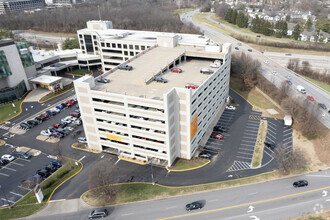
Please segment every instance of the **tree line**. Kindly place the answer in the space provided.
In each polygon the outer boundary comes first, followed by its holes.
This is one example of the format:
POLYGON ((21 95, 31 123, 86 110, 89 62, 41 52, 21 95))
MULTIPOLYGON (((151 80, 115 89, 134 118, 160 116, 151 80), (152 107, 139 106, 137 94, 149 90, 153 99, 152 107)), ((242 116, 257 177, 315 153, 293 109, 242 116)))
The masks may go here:
POLYGON ((48 10, 44 10, 30 14, 22 13, 3 15, 0 16, 0 27, 11 30, 26 30, 30 29, 39 31, 52 32, 75 33, 79 29, 86 28, 86 21, 91 20, 99 20, 98 7, 99 5, 101 20, 112 20, 114 28, 121 29, 146 30, 153 31, 175 32, 182 33, 201 33, 192 26, 194 25, 184 25, 180 20, 179 16, 173 13, 177 7, 176 3, 170 0, 164 0, 160 1, 152 0, 125 0, 121 1, 115 0, 98 0, 91 2, 87 2, 83 4, 77 5, 71 8, 59 8, 48 10))
POLYGON ((249 17, 242 12, 235 9, 228 8, 225 14, 225 15, 224 19, 230 23, 237 25, 239 27, 243 28, 247 28, 248 26, 249 17))

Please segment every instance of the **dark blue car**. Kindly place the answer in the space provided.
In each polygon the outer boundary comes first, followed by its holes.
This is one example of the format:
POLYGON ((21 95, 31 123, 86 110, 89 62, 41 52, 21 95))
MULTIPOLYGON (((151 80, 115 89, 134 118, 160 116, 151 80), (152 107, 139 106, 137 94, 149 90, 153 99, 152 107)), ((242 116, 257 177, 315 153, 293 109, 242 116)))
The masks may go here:
POLYGON ((65 108, 61 105, 58 106, 56 106, 56 108, 61 110, 65 108))

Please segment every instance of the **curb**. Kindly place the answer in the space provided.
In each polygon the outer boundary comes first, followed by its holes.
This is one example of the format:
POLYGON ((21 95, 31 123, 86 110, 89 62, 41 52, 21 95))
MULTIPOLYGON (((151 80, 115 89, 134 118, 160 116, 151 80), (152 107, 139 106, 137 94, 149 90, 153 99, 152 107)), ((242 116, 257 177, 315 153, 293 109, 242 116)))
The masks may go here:
POLYGON ((70 146, 75 149, 84 151, 93 153, 98 154, 102 152, 100 152, 91 150, 83 149, 78 147, 72 146, 76 143, 74 143, 70 146))
MULTIPOLYGON (((64 74, 76 76, 81 76, 81 77, 85 75, 81 75, 72 73, 66 73, 64 74)), ((90 70, 91 74, 90 72, 89 76, 92 76, 93 74, 92 70, 91 72, 90 70)))
POLYGON ((40 101, 43 97, 38 100, 38 104, 39 102, 40 104, 50 100, 54 98, 64 94, 72 90, 73 88, 74 90, 74 87, 62 93, 60 93, 43 101, 40 101))
POLYGON ((141 165, 146 165, 149 163, 145 162, 139 162, 135 160, 128 159, 118 156, 118 159, 130 162, 141 165))
POLYGON ((4 146, 2 145, 6 144, 6 141, 5 141, 1 139, 0 140, 0 146, 4 146))
POLYGON ((174 172, 181 172, 193 170, 201 168, 205 166, 211 162, 211 160, 207 160, 205 163, 199 166, 192 168, 185 169, 179 170, 174 170, 167 167, 165 168, 169 171, 174 172))
POLYGON ((254 111, 255 110, 255 106, 249 101, 245 98, 238 92, 235 90, 231 88, 230 89, 236 93, 238 95, 245 100, 252 106, 252 110, 254 111))
POLYGON ((2 124, 18 116, 22 113, 22 104, 23 104, 25 100, 32 91, 31 89, 31 91, 27 93, 27 94, 20 104, 20 112, 16 115, 8 119, 1 122, 0 123, 1 124, 2 124))

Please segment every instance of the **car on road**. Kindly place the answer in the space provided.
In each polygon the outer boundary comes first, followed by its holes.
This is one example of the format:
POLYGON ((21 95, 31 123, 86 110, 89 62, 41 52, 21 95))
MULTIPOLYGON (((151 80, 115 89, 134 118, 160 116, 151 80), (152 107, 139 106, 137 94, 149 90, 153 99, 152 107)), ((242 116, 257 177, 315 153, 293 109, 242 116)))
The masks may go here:
POLYGON ((201 68, 200 71, 200 73, 205 74, 213 74, 214 72, 214 71, 207 68, 201 68))
POLYGON ((284 55, 288 56, 292 56, 292 54, 288 53, 284 55))
POLYGON ((55 108, 50 109, 50 110, 55 112, 58 113, 61 111, 61 110, 55 107, 55 108))
POLYGON ((52 135, 52 133, 46 130, 42 130, 40 133, 40 135, 48 136, 52 135))
POLYGON ((157 82, 167 83, 168 81, 168 80, 162 77, 158 76, 156 76, 154 80, 157 82))
POLYGON ((288 75, 285 77, 289 80, 291 80, 293 78, 289 75, 288 75))
POLYGON ((108 213, 107 209, 96 209, 92 211, 88 214, 88 218, 90 219, 97 218, 103 218, 109 215, 108 214, 108 213))
POLYGON ((118 69, 122 70, 126 70, 130 71, 134 68, 132 66, 126 65, 120 65, 119 64, 118 69))
POLYGON ((264 142, 265 146, 271 149, 272 150, 274 150, 276 148, 276 144, 272 142, 266 142, 268 141, 264 142))
POLYGON ((295 181, 293 184, 294 187, 304 187, 308 186, 308 181, 306 180, 298 180, 300 181, 295 181))
POLYGON ((307 98, 308 99, 311 101, 315 101, 316 100, 312 97, 314 96, 308 95, 307 98))
POLYGON ((322 103, 318 103, 319 107, 320 107, 325 110, 327 109, 327 106, 326 105, 322 103))
POLYGON ((189 211, 197 209, 201 209, 202 207, 202 203, 197 201, 190 203, 186 205, 186 210, 189 211))
POLYGON ((292 81, 290 80, 286 80, 286 82, 288 85, 292 85, 292 81))
POLYGON ((239 50, 239 48, 237 47, 234 48, 237 50, 239 50))
POLYGON ((20 128, 27 129, 25 130, 30 129, 32 128, 32 126, 26 123, 20 123, 20 128))
POLYGON ((16 157, 8 154, 6 154, 1 157, 2 160, 6 160, 10 162, 16 159, 16 157))
POLYGON ((248 49, 249 52, 252 52, 252 49, 248 49))
POLYGON ((78 140, 79 143, 87 143, 87 141, 86 137, 79 137, 78 140))
POLYGON ((29 153, 25 152, 19 152, 18 151, 17 156, 24 159, 28 159, 32 157, 31 156, 29 153))
POLYGON ((193 83, 187 83, 185 86, 185 88, 191 89, 189 88, 193 89, 197 89, 198 87, 199 86, 193 83))
POLYGON ((273 71, 273 73, 272 71, 273 75, 277 76, 275 75, 277 75, 277 71, 273 71))
POLYGON ((207 152, 201 152, 199 155, 200 158, 205 159, 211 159, 212 158, 212 154, 207 152))
POLYGON ((218 132, 228 132, 228 129, 224 127, 220 126, 215 126, 213 129, 213 131, 218 132))
POLYGON ((260 38, 262 36, 258 35, 256 37, 260 38))
POLYGON ((236 107, 234 106, 228 106, 227 104, 226 109, 229 110, 236 110, 236 107))
POLYGON ((98 77, 97 82, 102 83, 110 83, 110 80, 105 78, 99 78, 98 77))
POLYGON ((46 113, 47 115, 51 116, 55 116, 57 113, 56 112, 51 110, 47 110, 46 113))
POLYGON ((171 71, 172 72, 182 73, 182 69, 180 68, 172 68, 171 71))
POLYGON ((219 133, 214 132, 209 136, 212 138, 218 139, 222 140, 223 139, 223 135, 222 135, 219 133))

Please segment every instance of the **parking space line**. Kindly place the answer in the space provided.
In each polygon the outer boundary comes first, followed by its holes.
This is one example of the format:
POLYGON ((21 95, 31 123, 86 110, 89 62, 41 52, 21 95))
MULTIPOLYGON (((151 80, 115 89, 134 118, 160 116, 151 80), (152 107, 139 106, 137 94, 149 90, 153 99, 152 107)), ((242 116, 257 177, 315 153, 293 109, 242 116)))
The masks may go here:
POLYGON ((18 196, 23 197, 23 195, 17 193, 11 192, 10 193, 18 196))
POLYGON ((240 139, 257 139, 257 136, 255 137, 244 136, 240 139))
POLYGON ((245 135, 243 134, 253 135, 257 135, 257 132, 253 131, 252 131, 248 130, 250 131, 246 131, 242 134, 245 135))
POLYGON ((255 143, 255 141, 251 141, 243 140, 241 141, 244 142, 255 143))
POLYGON ((268 136, 266 138, 267 141, 270 141, 275 142, 273 139, 268 136))
POLYGON ((2 167, 5 169, 11 170, 16 172, 16 170, 12 168, 6 167, 2 167))
POLYGON ((31 162, 31 160, 29 160, 21 158, 17 158, 17 160, 22 160, 27 162, 31 162))
POLYGON ((276 137, 270 133, 267 132, 267 135, 269 135, 275 139, 276 139, 276 137))
POLYGON ((14 202, 13 201, 2 198, 0 199, 2 200, 7 202, 7 201, 11 203, 16 203, 14 202))
POLYGON ((252 124, 260 124, 260 121, 252 120, 248 120, 247 124, 251 123, 252 124))
POLYGON ((285 133, 289 131, 292 131, 292 128, 288 128, 290 129, 284 129, 283 132, 285 133))
POLYGON ((284 142, 287 140, 293 138, 291 136, 282 140, 284 142))
POLYGON ((271 126, 273 125, 268 124, 268 126, 274 130, 276 130, 276 127, 271 126))
MULTIPOLYGON (((259 129, 259 124, 258 126, 254 126, 248 125, 250 126, 246 126, 246 128, 252 129, 250 128, 257 130, 259 129)), ((245 128, 245 130, 246 130, 246 129, 245 128)))
POLYGON ((238 153, 240 154, 253 155, 253 154, 245 152, 243 152, 239 151, 238 153))
POLYGON ((275 135, 276 135, 276 131, 275 133, 274 131, 270 129, 266 130, 270 132, 275 135))
POLYGON ((11 164, 20 165, 18 166, 23 166, 25 165, 14 162, 11 162, 11 164))
POLYGON ((246 143, 242 144, 243 143, 239 144, 243 146, 254 147, 256 145, 253 144, 244 144, 246 143))
POLYGON ((254 152, 254 148, 250 149, 246 148, 239 148, 239 150, 243 150, 250 151, 254 152))
POLYGON ((287 133, 282 135, 284 136, 282 137, 285 137, 289 135, 291 135, 291 133, 287 133))
POLYGON ((0 175, 6 176, 10 176, 8 174, 0 173, 0 175))
POLYGON ((272 123, 274 122, 269 121, 267 122, 276 127, 276 124, 272 123))
POLYGON ((220 150, 220 148, 215 148, 211 146, 206 146, 207 149, 209 149, 219 152, 216 150, 220 150))
POLYGON ((248 157, 238 156, 235 157, 240 158, 251 160, 253 158, 248 157))

